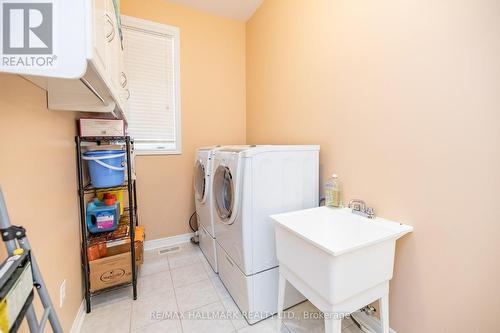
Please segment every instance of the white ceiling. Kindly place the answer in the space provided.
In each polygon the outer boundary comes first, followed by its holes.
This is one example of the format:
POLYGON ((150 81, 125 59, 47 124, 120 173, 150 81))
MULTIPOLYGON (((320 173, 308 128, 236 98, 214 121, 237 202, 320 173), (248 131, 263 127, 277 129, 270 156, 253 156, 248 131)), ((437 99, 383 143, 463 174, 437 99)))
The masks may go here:
POLYGON ((191 7, 214 14, 238 20, 244 21, 248 20, 262 3, 264 0, 167 0, 167 1, 180 4, 191 7))

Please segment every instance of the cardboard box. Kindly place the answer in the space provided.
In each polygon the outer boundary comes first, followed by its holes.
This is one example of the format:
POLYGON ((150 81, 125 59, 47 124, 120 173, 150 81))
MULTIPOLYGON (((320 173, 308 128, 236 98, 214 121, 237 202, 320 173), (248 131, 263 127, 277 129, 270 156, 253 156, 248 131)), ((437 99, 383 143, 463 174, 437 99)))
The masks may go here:
POLYGON ((90 270, 90 291, 93 292, 121 284, 127 283, 132 281, 132 272, 130 252, 109 256, 89 262, 90 270))
MULTIPOLYGON (((130 240, 129 239, 118 242, 120 243, 116 243, 108 244, 106 251, 106 256, 111 256, 126 253, 130 253, 130 240)), ((136 241, 135 244, 136 264, 140 265, 143 263, 144 257, 143 253, 144 251, 144 241, 136 241)))
MULTIPOLYGON (((89 262, 90 270, 90 291, 93 292, 110 287, 132 281, 132 271, 130 245, 130 239, 127 239, 118 241, 106 243, 106 256, 89 262)), ((136 264, 141 265, 144 261, 144 246, 145 236, 144 227, 140 226, 135 228, 135 242, 136 264)))
MULTIPOLYGON (((136 263, 139 265, 143 264, 144 260, 144 248, 145 234, 143 226, 139 226, 135 228, 135 241, 136 263)), ((108 242, 107 244, 106 255, 108 256, 115 255, 123 253, 130 252, 130 239, 122 240, 115 242, 108 242)))
POLYGON ((79 131, 81 137, 108 137, 125 136, 125 124, 123 120, 111 119, 87 118, 80 118, 79 121, 79 131))

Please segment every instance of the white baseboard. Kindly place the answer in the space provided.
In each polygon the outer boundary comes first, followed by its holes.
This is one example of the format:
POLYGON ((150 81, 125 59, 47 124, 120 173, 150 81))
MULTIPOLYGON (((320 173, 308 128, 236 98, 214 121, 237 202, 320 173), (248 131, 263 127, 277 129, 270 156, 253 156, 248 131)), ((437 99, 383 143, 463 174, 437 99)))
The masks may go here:
POLYGON ((185 233, 187 234, 183 234, 169 237, 152 240, 149 240, 145 242, 144 250, 147 251, 179 244, 189 242, 191 238, 195 234, 191 233, 185 233))
MULTIPOLYGON (((366 327, 371 331, 377 333, 381 333, 382 331, 380 320, 376 317, 374 316, 370 316, 363 312, 358 312, 351 314, 351 317, 355 317, 356 320, 361 324, 366 327)), ((391 328, 389 329, 390 333, 397 333, 396 331, 391 328)))
POLYGON ((80 333, 82 328, 86 313, 85 299, 83 299, 81 304, 79 308, 70 330, 70 333, 80 333))

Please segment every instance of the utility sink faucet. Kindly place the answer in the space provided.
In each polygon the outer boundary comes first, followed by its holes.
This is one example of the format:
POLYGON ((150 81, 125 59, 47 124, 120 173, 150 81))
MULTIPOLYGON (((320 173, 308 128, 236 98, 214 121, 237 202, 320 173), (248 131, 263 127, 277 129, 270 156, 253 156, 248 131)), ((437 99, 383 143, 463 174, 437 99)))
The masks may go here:
POLYGON ((352 199, 354 200, 350 200, 348 207, 352 209, 352 213, 356 214, 372 219, 375 217, 375 212, 373 208, 371 207, 367 207, 365 202, 362 200, 352 199))

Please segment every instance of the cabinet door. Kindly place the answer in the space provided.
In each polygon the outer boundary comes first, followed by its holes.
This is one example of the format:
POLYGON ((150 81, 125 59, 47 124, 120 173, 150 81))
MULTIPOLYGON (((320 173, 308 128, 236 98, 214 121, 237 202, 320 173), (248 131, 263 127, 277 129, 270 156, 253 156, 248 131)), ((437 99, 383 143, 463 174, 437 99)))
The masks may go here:
POLYGON ((127 107, 128 101, 129 98, 131 93, 128 86, 128 79, 125 66, 124 55, 124 51, 122 48, 120 51, 119 69, 120 73, 120 98, 124 107, 127 107))
POLYGON ((115 98, 120 99, 120 106, 124 107, 128 98, 129 94, 127 87, 127 78, 124 67, 124 57, 123 46, 119 32, 119 24, 112 0, 108 0, 108 14, 111 18, 116 33, 113 39, 109 41, 109 48, 108 67, 110 70, 111 82, 114 92, 115 98))
POLYGON ((108 50, 108 42, 107 40, 112 33, 112 24, 108 16, 107 9, 107 0, 93 0, 93 48, 92 61, 99 73, 104 78, 108 76, 108 68, 107 64, 108 50))
POLYGON ((109 54, 107 59, 110 72, 111 83, 116 92, 120 91, 120 61, 122 50, 121 42, 119 32, 118 23, 112 0, 107 0, 107 9, 108 7, 107 16, 111 23, 112 28, 111 33, 107 39, 108 45, 109 54))
POLYGON ((128 79, 127 72, 125 66, 125 51, 126 43, 125 36, 123 36, 122 46, 119 51, 119 70, 120 98, 124 107, 127 107, 129 97, 131 92, 130 92, 128 84, 128 79))

